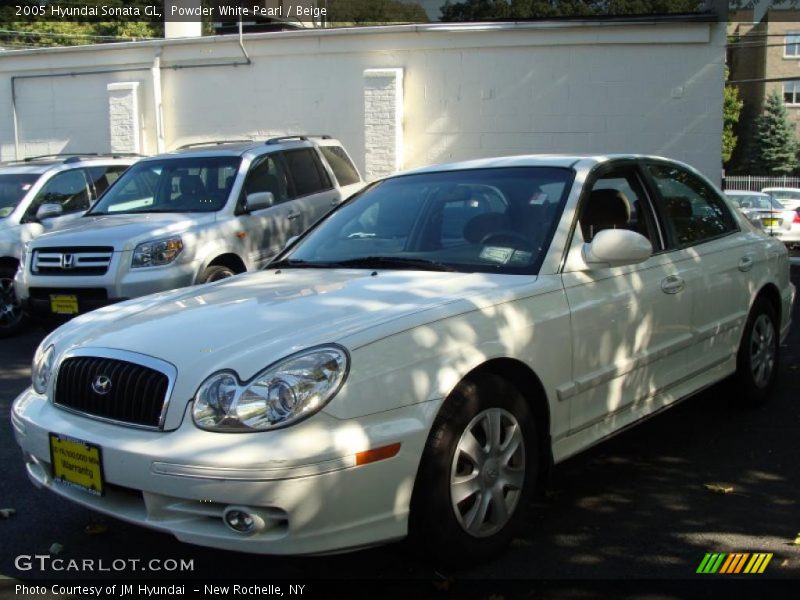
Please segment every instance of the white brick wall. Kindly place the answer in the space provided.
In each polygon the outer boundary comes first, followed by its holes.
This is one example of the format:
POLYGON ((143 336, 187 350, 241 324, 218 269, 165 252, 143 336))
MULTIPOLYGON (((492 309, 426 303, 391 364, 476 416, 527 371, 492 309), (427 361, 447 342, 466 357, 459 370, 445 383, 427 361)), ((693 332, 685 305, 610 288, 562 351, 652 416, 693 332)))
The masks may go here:
POLYGON ((112 152, 127 153, 141 153, 141 144, 139 98, 139 82, 125 82, 107 85, 109 108, 110 145, 112 152))
POLYGON ((364 72, 364 129, 365 151, 365 179, 372 180, 387 176, 399 171, 402 167, 403 137, 403 69, 369 69, 364 72))
POLYGON ((725 37, 725 25, 715 23, 574 25, 510 24, 481 30, 444 26, 410 26, 256 34, 244 36, 253 65, 190 69, 192 64, 243 61, 237 36, 0 53, 0 155, 14 156, 10 96, 6 83, 12 75, 101 70, 131 66, 144 69, 140 72, 17 80, 20 145, 24 156, 36 151, 107 151, 111 137, 106 84, 139 80, 142 150, 151 154, 157 150, 154 90, 149 68, 157 55, 161 56, 164 139, 167 150, 197 140, 328 132, 344 142, 362 173, 373 175, 440 162, 489 156, 541 152, 639 152, 671 156, 693 164, 714 180, 719 180, 725 37), (402 69, 402 84, 378 76, 372 82, 365 71, 402 69), (390 94, 404 113, 391 119, 390 94), (682 96, 672 93, 683 86, 682 96))

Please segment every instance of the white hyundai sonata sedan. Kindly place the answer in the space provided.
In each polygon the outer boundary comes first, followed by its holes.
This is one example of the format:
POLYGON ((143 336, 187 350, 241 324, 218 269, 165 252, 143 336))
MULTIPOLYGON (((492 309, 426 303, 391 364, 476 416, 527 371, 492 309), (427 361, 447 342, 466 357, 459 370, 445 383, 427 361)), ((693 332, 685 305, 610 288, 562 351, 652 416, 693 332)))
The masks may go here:
POLYGON ((199 287, 160 294, 107 307, 78 318, 47 336, 35 354, 31 385, 13 404, 12 421, 31 481, 63 497, 121 519, 171 533, 185 542, 255 553, 312 554, 358 548, 411 536, 433 556, 468 562, 488 557, 510 542, 550 466, 730 375, 735 378, 739 402, 761 404, 775 386, 780 340, 788 333, 794 294, 785 246, 755 230, 702 175, 688 166, 658 157, 628 156, 527 156, 473 161, 418 170, 379 181, 340 206, 289 247, 266 270, 199 287))

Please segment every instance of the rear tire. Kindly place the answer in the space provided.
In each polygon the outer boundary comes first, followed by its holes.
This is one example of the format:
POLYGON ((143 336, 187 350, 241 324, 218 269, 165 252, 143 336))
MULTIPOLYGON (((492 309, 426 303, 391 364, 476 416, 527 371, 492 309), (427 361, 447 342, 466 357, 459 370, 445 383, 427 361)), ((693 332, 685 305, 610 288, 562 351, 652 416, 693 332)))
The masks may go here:
POLYGON ((493 557, 509 545, 526 513, 537 479, 539 459, 538 441, 532 417, 524 398, 508 381, 491 374, 483 374, 461 383, 446 400, 435 421, 425 447, 412 496, 409 526, 409 541, 437 562, 452 567, 464 567, 493 557))
POLYGON ((14 282, 15 270, 7 267, 0 268, 0 338, 10 337, 18 334, 25 330, 29 324, 30 320, 28 316, 24 311, 16 296, 14 289, 14 282))
POLYGON ((214 282, 234 276, 237 273, 225 265, 211 265, 205 269, 198 281, 198 284, 202 284, 214 282))
POLYGON ((737 370, 733 378, 737 393, 735 397, 736 403, 745 406, 754 407, 763 405, 772 393, 776 382, 779 364, 779 326, 776 312, 770 302, 762 297, 756 300, 748 316, 737 357, 737 370))

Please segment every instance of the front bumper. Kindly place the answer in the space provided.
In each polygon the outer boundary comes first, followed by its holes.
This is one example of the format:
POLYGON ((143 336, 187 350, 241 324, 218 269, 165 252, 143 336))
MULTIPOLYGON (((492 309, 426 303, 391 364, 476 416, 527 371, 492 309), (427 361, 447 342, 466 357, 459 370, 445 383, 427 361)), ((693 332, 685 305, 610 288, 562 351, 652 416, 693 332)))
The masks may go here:
POLYGON ((408 509, 419 460, 438 403, 430 402, 351 420, 338 420, 322 412, 298 425, 271 432, 237 434, 205 432, 193 425, 188 404, 181 427, 171 432, 151 432, 101 422, 58 409, 47 400, 28 389, 16 399, 11 413, 16 439, 23 451, 28 474, 33 483, 93 509, 136 524, 171 533, 184 542, 230 550, 274 554, 316 554, 368 546, 406 536, 408 509), (96 497, 53 480, 50 462, 49 435, 52 431, 101 446, 106 491, 103 497, 96 497), (223 523, 223 514, 227 507, 243 507, 262 518, 266 526, 261 531, 247 535, 234 532, 223 523), (393 458, 356 466, 356 453, 400 442, 400 451, 393 458))
POLYGON ((108 270, 104 275, 43 275, 30 272, 30 264, 25 264, 25 271, 19 269, 15 281, 15 291, 25 309, 31 314, 42 316, 52 316, 51 303, 51 295, 73 295, 77 298, 79 314, 129 299, 192 285, 196 280, 198 271, 201 265, 199 261, 195 261, 151 268, 130 269, 130 252, 115 252, 108 270))

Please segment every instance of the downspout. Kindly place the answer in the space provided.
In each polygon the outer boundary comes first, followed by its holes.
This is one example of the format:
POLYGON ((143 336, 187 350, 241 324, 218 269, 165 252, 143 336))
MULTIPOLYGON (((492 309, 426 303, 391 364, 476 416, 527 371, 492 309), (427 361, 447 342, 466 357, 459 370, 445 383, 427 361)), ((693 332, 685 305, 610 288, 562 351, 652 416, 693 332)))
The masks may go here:
POLYGON ((160 73, 162 69, 184 69, 231 66, 235 67, 253 65, 252 61, 245 47, 243 39, 242 23, 240 18, 238 43, 245 61, 236 60, 212 63, 162 66, 161 61, 161 53, 163 49, 163 44, 159 45, 152 65, 145 67, 121 67, 97 70, 76 71, 65 73, 26 75, 13 76, 10 78, 15 158, 21 160, 20 152, 16 86, 16 81, 20 80, 44 78, 72 77, 127 72, 150 71, 153 77, 154 91, 154 100, 156 111, 156 132, 158 153, 163 152, 165 148, 163 123, 161 87, 160 73))

